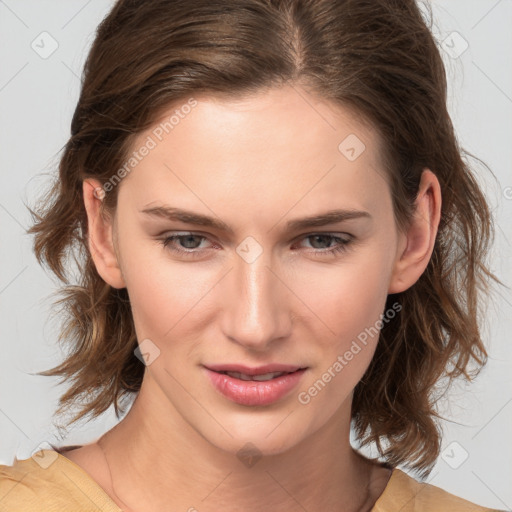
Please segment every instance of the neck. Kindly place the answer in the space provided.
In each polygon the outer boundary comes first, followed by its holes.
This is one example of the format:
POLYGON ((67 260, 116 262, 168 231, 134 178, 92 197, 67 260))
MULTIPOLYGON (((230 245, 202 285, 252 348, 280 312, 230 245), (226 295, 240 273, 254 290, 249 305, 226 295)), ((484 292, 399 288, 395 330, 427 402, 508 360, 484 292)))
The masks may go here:
POLYGON ((290 450, 274 455, 256 454, 261 457, 252 457, 248 446, 236 455, 220 449, 202 437, 182 419, 173 421, 160 410, 152 410, 159 402, 144 395, 142 387, 129 413, 121 422, 101 438, 101 446, 110 472, 112 497, 123 510, 142 512, 157 510, 215 511, 232 512, 240 510, 259 512, 282 508, 290 512, 313 510, 356 512, 371 510, 377 497, 372 480, 376 466, 353 450, 349 442, 350 428, 350 402, 340 409, 326 425, 290 450))

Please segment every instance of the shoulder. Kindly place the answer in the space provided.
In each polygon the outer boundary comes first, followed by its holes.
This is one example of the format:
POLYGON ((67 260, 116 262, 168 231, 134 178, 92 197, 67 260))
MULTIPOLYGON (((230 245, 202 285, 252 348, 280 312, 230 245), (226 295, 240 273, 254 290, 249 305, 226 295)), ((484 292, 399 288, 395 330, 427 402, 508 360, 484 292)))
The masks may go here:
POLYGON ((371 512, 393 512, 399 510, 402 512, 501 512, 494 509, 486 508, 454 495, 434 485, 419 482, 402 471, 395 467, 392 473, 391 477, 386 488, 373 507, 371 512))
POLYGON ((8 512, 25 512, 37 510, 41 512, 60 510, 73 510, 77 512, 96 509, 108 512, 120 512, 119 508, 115 505, 104 491, 79 467, 54 450, 42 450, 29 458, 20 460, 15 458, 13 465, 0 465, 0 510, 8 512))

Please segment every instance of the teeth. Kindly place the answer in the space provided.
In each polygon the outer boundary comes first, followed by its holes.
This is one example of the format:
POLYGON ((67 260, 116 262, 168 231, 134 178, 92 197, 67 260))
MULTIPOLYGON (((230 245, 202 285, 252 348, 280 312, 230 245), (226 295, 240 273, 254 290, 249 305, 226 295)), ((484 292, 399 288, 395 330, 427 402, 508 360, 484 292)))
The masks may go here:
POLYGON ((226 374, 230 376, 241 380, 248 381, 252 380, 261 381, 267 381, 279 376, 287 374, 287 372, 275 372, 258 375, 248 375, 237 372, 226 371, 226 374))

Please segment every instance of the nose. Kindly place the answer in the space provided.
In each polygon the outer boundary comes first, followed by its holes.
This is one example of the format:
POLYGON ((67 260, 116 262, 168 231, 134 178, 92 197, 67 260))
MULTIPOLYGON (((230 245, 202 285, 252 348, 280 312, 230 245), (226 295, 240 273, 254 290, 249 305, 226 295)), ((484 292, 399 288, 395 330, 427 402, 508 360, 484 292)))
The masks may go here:
POLYGON ((222 292, 225 298, 224 302, 222 327, 224 335, 233 342, 237 343, 248 349, 259 352, 269 351, 273 341, 282 340, 290 335, 292 326, 290 292, 285 283, 285 278, 271 266, 271 258, 266 256, 265 250, 256 260, 250 263, 241 258, 236 259, 232 270, 226 277, 222 292))

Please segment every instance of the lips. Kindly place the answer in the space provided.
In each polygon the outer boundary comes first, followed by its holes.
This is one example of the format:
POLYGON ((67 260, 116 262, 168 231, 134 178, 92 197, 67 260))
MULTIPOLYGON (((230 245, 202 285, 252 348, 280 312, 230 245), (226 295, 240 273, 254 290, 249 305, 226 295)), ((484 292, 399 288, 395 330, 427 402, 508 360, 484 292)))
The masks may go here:
POLYGON ((298 385, 307 368, 293 365, 271 364, 258 367, 250 367, 232 364, 212 365, 203 367, 207 376, 217 391, 226 398, 241 405, 250 406, 261 406, 268 405, 285 397, 298 385))
POLYGON ((257 367, 250 367, 238 364, 230 364, 204 365, 210 370, 221 373, 234 372, 250 376, 257 375, 262 375, 270 373, 292 373, 300 369, 306 368, 305 366, 281 364, 269 364, 257 367))

